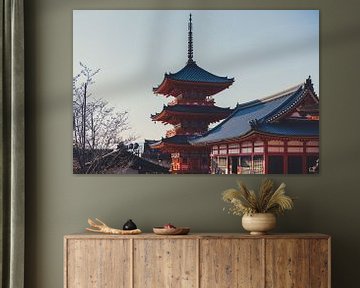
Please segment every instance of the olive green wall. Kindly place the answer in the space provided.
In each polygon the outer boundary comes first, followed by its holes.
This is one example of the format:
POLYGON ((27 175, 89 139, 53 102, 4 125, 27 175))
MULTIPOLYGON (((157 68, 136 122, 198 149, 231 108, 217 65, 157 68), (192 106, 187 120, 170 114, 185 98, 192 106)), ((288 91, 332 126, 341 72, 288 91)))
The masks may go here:
MULTIPOLYGON (((78 9, 242 9, 320 9, 321 23, 321 80, 320 84, 321 104, 321 174, 317 176, 277 176, 272 178, 278 182, 286 181, 290 195, 297 195, 296 209, 280 219, 278 232, 323 232, 333 236, 333 287, 358 287, 358 273, 360 235, 359 216, 360 191, 359 187, 360 139, 358 131, 360 96, 356 85, 359 81, 360 48, 358 10, 355 6, 356 1, 249 1, 187 1, 51 0, 29 0, 25 2, 26 14, 26 97, 27 105, 26 126, 27 179, 26 202, 26 287, 41 288, 60 288, 63 284, 63 235, 84 230, 88 216, 99 217, 114 226, 119 226, 130 217, 146 232, 153 226, 168 222, 178 225, 190 225, 195 232, 240 232, 240 218, 226 214, 222 209, 224 205, 220 199, 220 192, 234 185, 236 176, 72 176, 72 9, 78 9)), ((254 188, 262 177, 246 176, 244 180, 254 188)))

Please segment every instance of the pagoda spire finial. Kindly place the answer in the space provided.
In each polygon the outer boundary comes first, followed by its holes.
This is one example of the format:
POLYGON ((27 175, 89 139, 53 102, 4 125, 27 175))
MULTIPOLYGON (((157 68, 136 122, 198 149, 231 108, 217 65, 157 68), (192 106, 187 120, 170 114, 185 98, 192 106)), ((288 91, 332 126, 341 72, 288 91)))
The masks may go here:
POLYGON ((192 17, 191 12, 189 16, 188 31, 188 63, 193 63, 193 44, 192 27, 192 17))

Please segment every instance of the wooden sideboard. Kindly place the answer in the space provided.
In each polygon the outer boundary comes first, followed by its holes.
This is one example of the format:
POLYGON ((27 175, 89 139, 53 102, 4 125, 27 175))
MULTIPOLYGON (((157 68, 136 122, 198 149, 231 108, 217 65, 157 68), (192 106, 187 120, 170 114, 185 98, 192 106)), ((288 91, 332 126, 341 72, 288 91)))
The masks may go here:
POLYGON ((262 236, 252 236, 245 234, 191 234, 183 236, 160 236, 153 234, 144 234, 133 236, 121 236, 90 234, 65 235, 64 242, 64 288, 88 288, 92 287, 105 288, 168 288, 172 287, 193 288, 233 288, 237 287, 252 288, 297 288, 327 288, 331 286, 330 237, 322 234, 274 234, 262 236))

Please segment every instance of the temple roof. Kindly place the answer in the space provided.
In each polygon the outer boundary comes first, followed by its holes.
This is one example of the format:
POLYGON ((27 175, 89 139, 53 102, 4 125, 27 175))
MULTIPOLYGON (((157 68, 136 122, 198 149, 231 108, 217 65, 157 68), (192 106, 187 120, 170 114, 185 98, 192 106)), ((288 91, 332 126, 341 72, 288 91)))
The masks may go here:
POLYGON ((164 105, 163 110, 163 111, 154 115, 151 115, 155 117, 164 111, 168 111, 181 113, 194 114, 206 114, 229 113, 233 110, 232 109, 228 107, 229 108, 224 108, 216 106, 210 105, 184 105, 178 104, 180 105, 167 105, 169 106, 164 105))
POLYGON ((195 61, 188 61, 188 62, 184 68, 175 73, 171 73, 165 74, 165 77, 168 78, 175 80, 182 81, 194 82, 213 83, 232 83, 234 82, 234 78, 223 77, 215 75, 198 66, 195 61))
POLYGON ((309 94, 318 103, 318 98, 314 92, 310 78, 306 82, 291 88, 272 96, 238 105, 232 114, 222 122, 206 133, 202 136, 192 140, 191 144, 201 144, 212 143, 242 137, 254 131, 262 133, 266 133, 287 136, 302 136, 307 137, 319 135, 319 121, 297 120, 289 120, 277 121, 293 109, 309 94))
POLYGON ((197 119, 210 122, 210 123, 219 121, 229 116, 232 112, 232 108, 223 108, 211 105, 173 105, 165 106, 162 111, 151 116, 153 121, 160 121, 168 123, 175 124, 179 122, 179 119, 197 119))
POLYGON ((154 87, 153 90, 156 93, 175 96, 181 94, 182 87, 186 84, 186 86, 193 85, 206 85, 207 89, 209 90, 206 95, 207 96, 213 95, 229 87, 234 82, 234 78, 232 78, 217 76, 209 72, 198 66, 195 62, 191 60, 187 63, 185 67, 175 73, 166 73, 164 78, 162 82, 158 87, 154 87))
POLYGON ((301 120, 299 121, 295 120, 291 120, 291 121, 263 124, 259 127, 257 131, 269 134, 273 134, 281 136, 295 136, 314 137, 319 136, 319 121, 311 121, 301 120))
POLYGON ((189 135, 175 135, 175 136, 164 138, 154 143, 150 144, 150 147, 154 148, 158 147, 163 144, 183 145, 190 145, 189 140, 193 139, 197 136, 189 135))

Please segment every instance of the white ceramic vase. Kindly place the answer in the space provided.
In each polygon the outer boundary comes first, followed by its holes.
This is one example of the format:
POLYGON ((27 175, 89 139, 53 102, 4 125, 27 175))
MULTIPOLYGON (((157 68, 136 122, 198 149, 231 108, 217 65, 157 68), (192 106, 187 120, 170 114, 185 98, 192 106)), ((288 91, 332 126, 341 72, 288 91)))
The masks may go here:
POLYGON ((270 213, 254 213, 256 214, 248 215, 243 215, 242 220, 242 225, 245 230, 249 231, 251 235, 262 235, 275 228, 276 224, 276 218, 274 214, 270 213))

